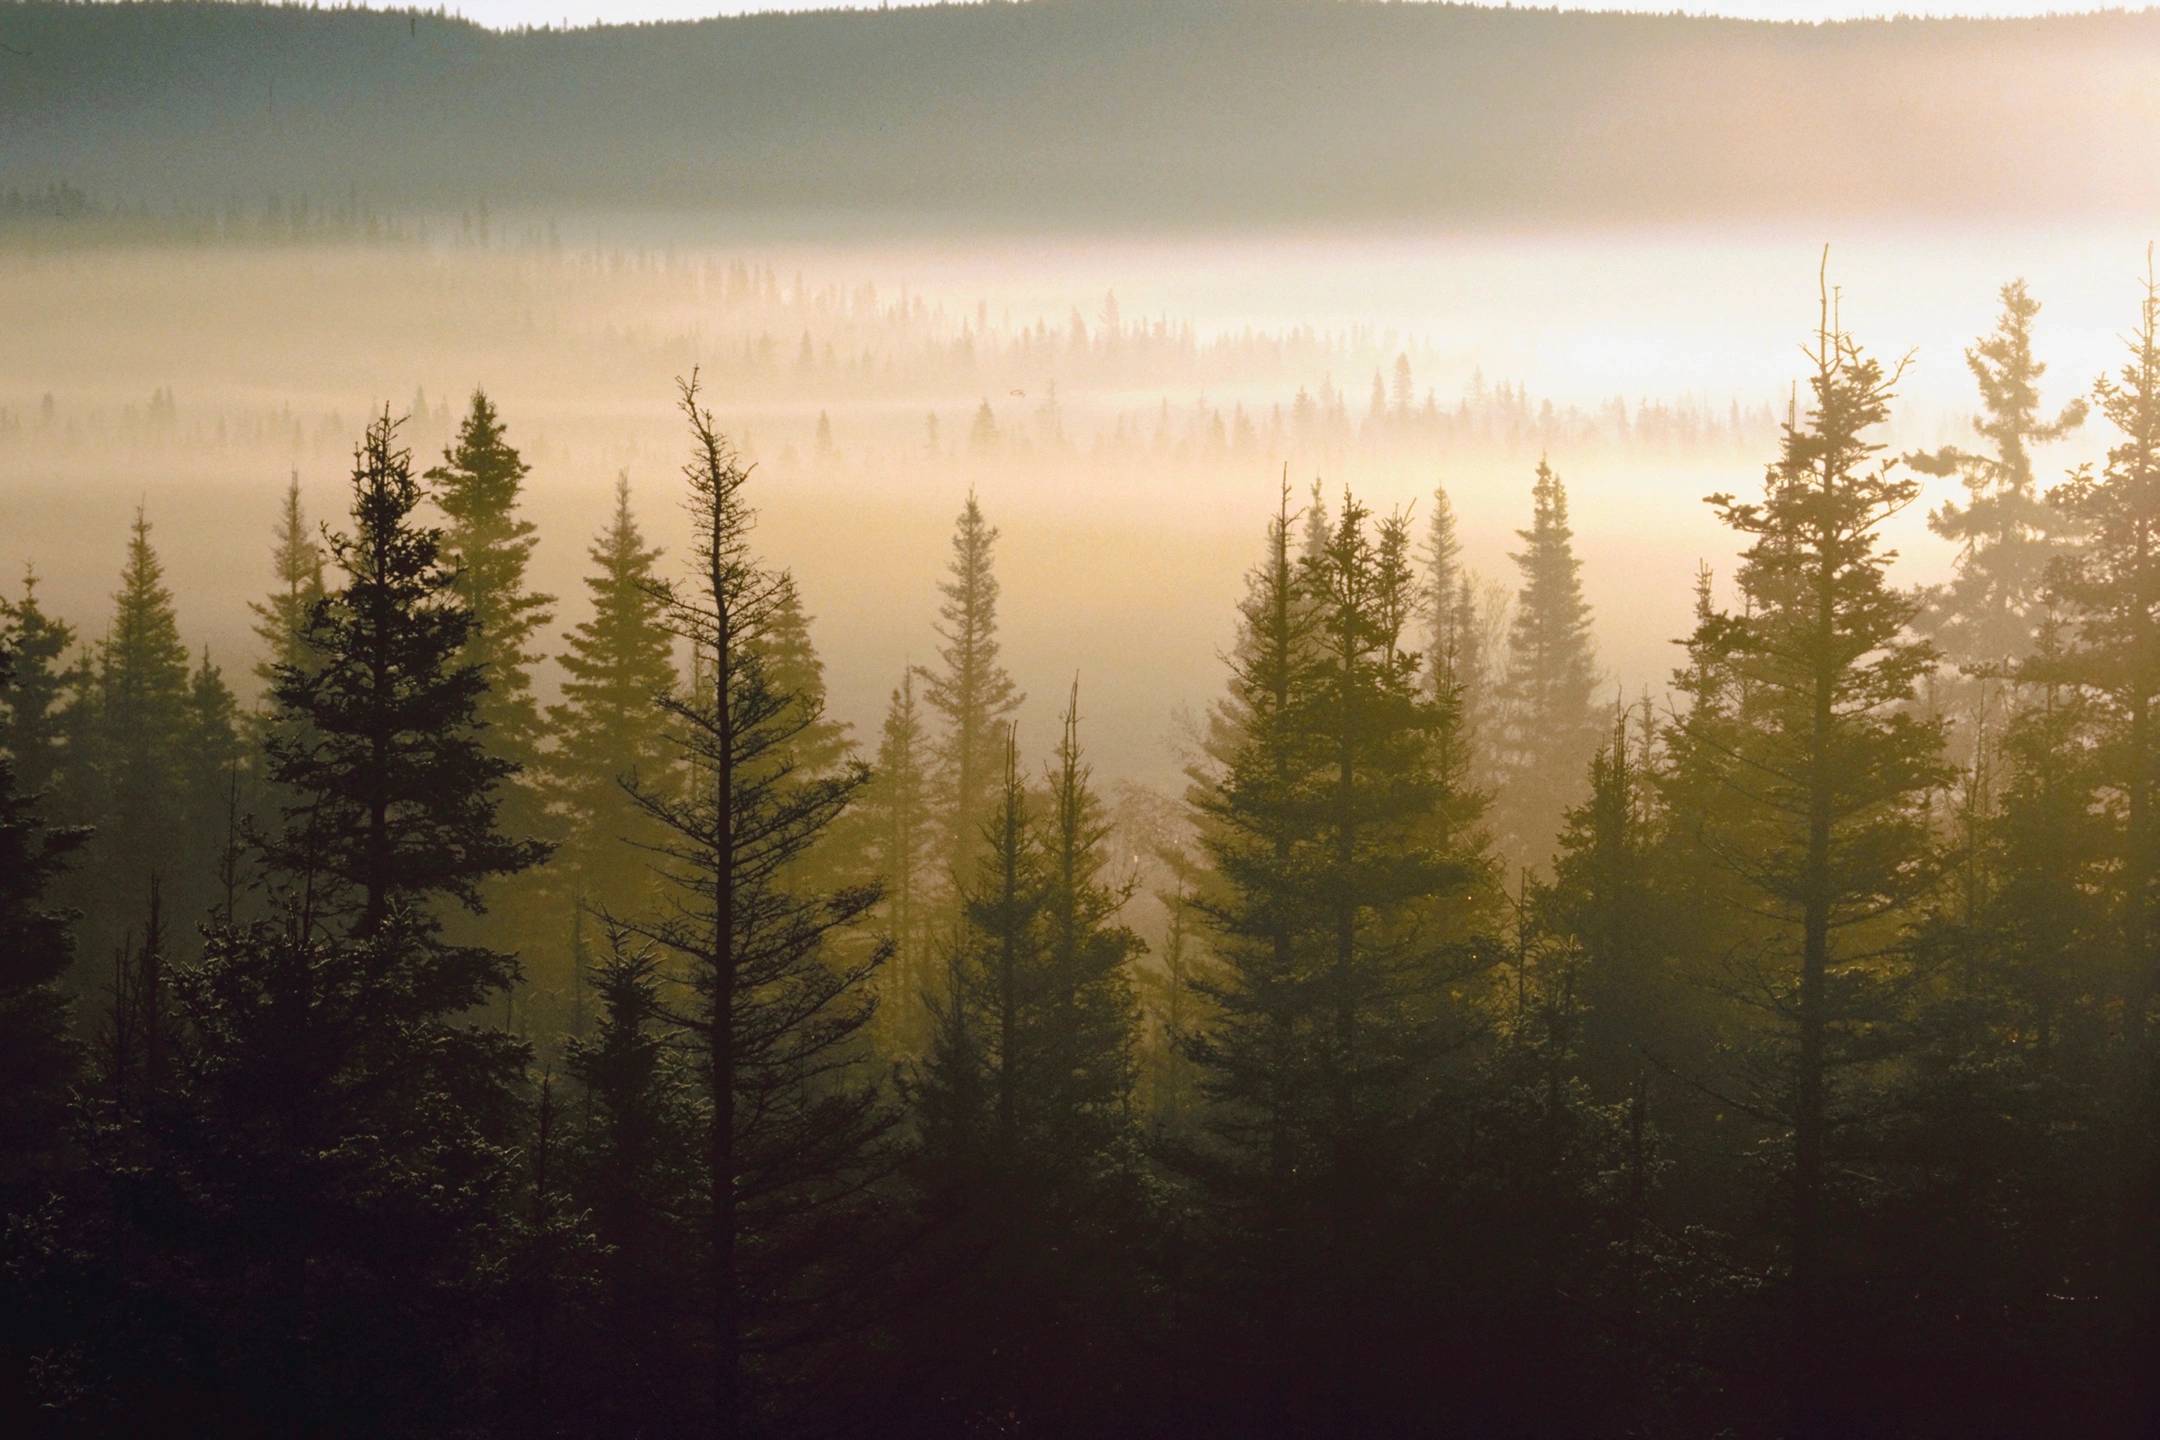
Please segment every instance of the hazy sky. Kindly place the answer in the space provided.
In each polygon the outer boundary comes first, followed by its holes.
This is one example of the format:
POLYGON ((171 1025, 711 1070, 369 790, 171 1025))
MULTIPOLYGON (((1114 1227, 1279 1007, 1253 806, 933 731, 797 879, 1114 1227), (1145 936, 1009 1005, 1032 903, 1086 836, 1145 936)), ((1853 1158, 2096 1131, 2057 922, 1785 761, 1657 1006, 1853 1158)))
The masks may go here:
MULTIPOLYGON (((2110 4, 2097 0, 1641 0, 1637 3, 1601 3, 1597 0, 1577 0, 1560 8, 1673 11, 1785 20, 1825 20, 1894 13, 1937 15, 2022 15, 2113 8, 2146 8, 2126 0, 2110 4)), ((590 23, 598 17, 611 21, 699 18, 719 13, 832 8, 839 4, 874 9, 879 0, 629 0, 601 5, 592 0, 449 0, 448 9, 488 25, 590 23)))

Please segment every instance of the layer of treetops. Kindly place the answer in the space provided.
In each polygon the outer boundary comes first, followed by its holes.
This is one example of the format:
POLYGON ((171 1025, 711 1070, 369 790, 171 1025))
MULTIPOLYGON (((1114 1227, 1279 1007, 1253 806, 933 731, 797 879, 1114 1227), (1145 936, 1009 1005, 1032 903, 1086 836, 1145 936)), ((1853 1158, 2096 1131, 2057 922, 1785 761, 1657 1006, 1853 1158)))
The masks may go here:
POLYGON ((483 393, 424 472, 386 410, 357 440, 349 512, 318 528, 285 496, 257 610, 259 703, 186 645, 146 517, 129 534, 111 616, 81 637, 22 585, 0 610, 0 1408, 11 1434, 286 1436, 1930 1436, 2155 1434, 2160 1392, 2160 286, 2126 306, 2126 356, 2081 399, 2046 393, 2032 297, 2014 283, 1968 358, 1980 409, 1969 446, 1895 457, 1877 443, 1901 375, 1850 335, 1825 292, 1790 415, 1758 481, 1710 498, 1738 558, 1694 578, 1698 616, 1662 697, 1616 702, 1599 677, 1560 475, 1538 467, 1511 631, 1479 628, 1446 496, 1380 513, 1345 488, 1291 489, 1252 522, 1253 562, 1183 791, 1143 824, 1109 802, 1088 761, 1087 686, 1028 702, 1001 664, 993 519, 961 495, 931 661, 898 674, 882 729, 861 745, 827 715, 805 598, 753 529, 758 490, 689 376, 679 394, 691 544, 662 556, 623 485, 576 605, 533 591, 514 432, 483 393), (1900 589, 1880 535, 1928 474, 1960 483, 1928 523, 1959 548, 1947 585, 1900 589), (2083 425, 2105 433, 2104 463, 2040 476, 2033 447, 2083 425), (563 673, 555 704, 534 683, 545 656, 563 673))
POLYGON ((1501 224, 1975 216, 2055 224, 2071 213, 2146 218, 2160 200, 2160 174, 2105 160, 2149 126, 2151 77, 2160 62, 2160 13, 2108 13, 2009 20, 1872 20, 1821 26, 1660 15, 1344 0, 1041 0, 724 16, 691 23, 490 30, 435 9, 387 9, 196 0, 0 0, 0 189, 70 184, 123 204, 210 206, 271 192, 401 214, 424 208, 455 214, 483 196, 502 209, 700 211, 799 232, 804 214, 859 216, 885 227, 932 217, 1105 227, 1451 222, 1501 224))

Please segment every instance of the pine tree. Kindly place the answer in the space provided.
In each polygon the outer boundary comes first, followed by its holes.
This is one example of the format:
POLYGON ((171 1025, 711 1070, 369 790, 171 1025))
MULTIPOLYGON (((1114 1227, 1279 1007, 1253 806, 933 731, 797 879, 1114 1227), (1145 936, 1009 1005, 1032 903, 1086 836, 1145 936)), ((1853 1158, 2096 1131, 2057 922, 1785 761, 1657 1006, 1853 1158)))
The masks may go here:
MULTIPOLYGON (((2156 815, 2156 694, 2160 694, 2160 281, 2153 278, 2148 252, 2148 273, 2126 363, 2096 385, 2097 408, 2118 435, 2098 473, 2082 468, 2049 496, 2082 531, 2081 545, 2058 563, 2050 583, 2069 630, 2063 655, 2046 666, 2049 675, 2082 688, 2099 732, 2104 783, 2122 817, 2115 857, 2118 908, 2110 989, 2120 1010, 2118 1122, 2120 1187, 2115 1219, 2118 1251, 2107 1293, 2123 1323, 2127 1354, 2141 1353, 2160 1340, 2160 1241, 2152 1236, 2149 1218, 2160 1201, 2160 996, 2160 815, 2156 815)), ((2147 1378, 2138 1400, 2148 1416, 2160 1416, 2160 1382, 2147 1378)))
POLYGON ((116 1312, 89 1342, 111 1403, 199 1433, 307 1433, 352 1426, 377 1434, 475 1423, 487 1394, 471 1361, 491 1348, 489 1287, 504 1258, 496 1236, 513 1175, 506 1143, 516 1112, 510 1085, 526 1061, 518 1042, 461 1018, 464 1005, 444 994, 437 946, 410 909, 396 908, 367 936, 326 937, 299 890, 277 920, 208 926, 201 960, 168 971, 175 1038, 151 1104, 133 1104, 96 1133, 94 1161, 112 1206, 99 1250, 112 1273, 98 1277, 116 1312), (225 1360, 212 1375, 187 1360, 193 1346, 215 1333, 225 1360))
POLYGON ((189 729, 189 664, 160 560, 150 543, 150 524, 140 507, 132 526, 128 554, 108 631, 97 648, 94 679, 93 760, 98 834, 91 857, 97 886, 136 894, 154 871, 170 872, 180 863, 185 837, 180 799, 189 729))
POLYGON ((1417 597, 1407 524, 1399 515, 1376 522, 1348 495, 1319 545, 1292 566, 1286 496, 1245 605, 1245 633, 1233 658, 1227 750, 1194 788, 1200 835, 1214 871, 1194 902, 1214 933, 1218 962, 1200 988, 1213 1013, 1189 1046, 1203 1073, 1213 1141, 1195 1160, 1232 1230, 1227 1267, 1261 1290, 1243 1300, 1272 1318, 1255 1341, 1284 1384, 1300 1376, 1305 1401, 1324 1396, 1330 1414, 1379 1416, 1383 1402, 1364 1386, 1378 1360, 1357 1355, 1349 1314, 1358 1306, 1399 1319, 1415 1288, 1392 1255, 1355 1237, 1386 1233, 1404 1217, 1414 1156, 1434 1115, 1438 1061, 1450 1032, 1468 1023, 1451 998, 1482 961, 1422 922, 1476 879, 1476 865, 1431 843, 1450 788, 1435 768, 1436 734, 1448 721, 1405 638, 1417 597))
POLYGON ((925 684, 924 703, 942 719, 944 728, 935 748, 939 802, 943 815, 947 874, 966 875, 968 858, 988 811, 999 731, 1024 700, 1000 662, 997 623, 998 582, 991 566, 997 536, 972 491, 956 523, 948 580, 941 583, 939 669, 917 668, 925 684))
POLYGON ((2002 311, 1995 332, 1965 352, 1965 361, 1978 387, 1984 413, 1971 423, 1987 449, 1971 452, 1952 446, 1907 458, 1920 474, 1958 477, 1968 494, 1964 504, 1948 500, 1929 515, 1930 530, 1959 547, 1955 576, 1922 617, 1928 630, 1951 659, 1970 666, 2000 668, 2029 654, 2037 625, 2037 610, 2050 563, 2071 538, 2069 512, 2047 504, 2036 488, 2031 447, 2058 440, 2082 423, 2087 410, 2083 399, 2074 399, 2052 418, 2042 417, 2039 385, 2047 367, 2032 355, 2032 324, 2041 309, 2020 280, 2001 288, 2002 311))
POLYGON ((648 945, 634 945, 619 927, 609 929, 605 959, 590 980, 600 1006, 595 1035, 568 1043, 564 1064, 583 1094, 583 1117, 575 1126, 570 1150, 572 1198, 591 1215, 594 1235, 603 1247, 601 1323, 585 1362, 599 1371, 588 1386, 608 1413, 629 1426, 672 1430, 695 1414, 691 1359, 669 1319, 694 1301, 678 1258, 692 1241, 682 1222, 695 1209, 700 1150, 694 1105, 695 1077, 666 1013, 658 952, 648 945))
POLYGON ((1485 737, 1480 727, 1490 699, 1489 667, 1474 594, 1475 580, 1463 566, 1454 511, 1443 488, 1434 487, 1432 514, 1422 555, 1420 609, 1427 623, 1425 672, 1433 701, 1442 709, 1442 722, 1436 730, 1435 765, 1446 784, 1448 800, 1437 812, 1439 849, 1483 856, 1484 843, 1480 828, 1491 802, 1485 787, 1490 765, 1485 737))
POLYGON ((305 654, 304 635, 311 611, 324 592, 322 547, 305 522, 296 471, 284 495, 272 558, 276 587, 263 599, 249 605, 256 618, 254 631, 263 648, 254 673, 267 689, 275 684, 278 666, 298 664, 305 654))
POLYGON ((1794 1433, 1832 1434, 1847 1423, 1836 1315, 1850 1315, 1852 1275, 1839 1267, 1831 1237, 1848 1230, 1833 1138, 1862 1101, 1871 1030, 1894 1013, 1899 918, 1933 874, 1926 800, 1943 779, 1941 726, 1911 713, 1915 683, 1936 662, 1933 648, 1909 633, 1919 602, 1889 585, 1879 527, 1916 498, 1919 482, 1898 474, 1867 433, 1886 419, 1896 379, 1837 327, 1827 286, 1812 348, 1811 409, 1788 424, 1761 502, 1710 497, 1723 522, 1751 540, 1737 577, 1748 608, 1708 615, 1689 643, 1699 669, 1732 671, 1742 687, 1735 703, 1699 708, 1685 723, 1692 743, 1724 757, 1728 801, 1699 819, 1704 840, 1739 874, 1766 924, 1741 987, 1764 1005, 1776 1048, 1751 1104, 1784 1127, 1794 1433))
POLYGON ((1049 1133, 1045 1146, 1056 1170, 1070 1169, 1079 1180, 1100 1182, 1104 1167, 1114 1162, 1129 1125, 1134 1075, 1137 1016, 1132 969, 1146 945, 1116 918, 1132 894, 1132 884, 1107 879, 1109 829, 1079 742, 1079 688, 1076 680, 1070 694, 1054 766, 1048 778, 1049 799, 1044 846, 1043 940, 1047 1005, 1044 1078, 1035 1102, 1044 1108, 1049 1133))
MULTIPOLYGON (((504 836, 497 826, 498 793, 517 765, 486 750, 476 727, 486 682, 477 664, 460 664, 473 625, 442 557, 442 533, 416 522, 421 493, 388 412, 371 423, 354 457, 352 533, 331 535, 328 546, 341 580, 311 611, 303 636, 305 657, 277 668, 272 697, 278 709, 267 752, 267 776, 286 795, 281 832, 264 837, 264 854, 273 876, 315 898, 311 909, 344 916, 356 938, 374 937, 400 908, 418 907, 422 932, 440 922, 427 908, 444 899, 477 910, 481 882, 523 870, 547 854, 540 842, 504 836)), ((445 1005, 468 1005, 507 983, 512 965, 500 954, 469 947, 444 952, 445 1005)))
MULTIPOLYGON (((9 1099, 0 1109, 0 1215, 15 1216, 40 1197, 34 1191, 56 1169, 76 1056, 68 1035, 69 1009, 58 987, 72 960, 72 915, 54 904, 49 895, 69 856, 88 838, 85 830, 52 828, 41 815, 37 794, 20 786, 13 750, 0 749, 0 1085, 9 1099)), ((16 714, 20 612, 15 612, 17 628, 0 638, 0 708, 16 714)), ((12 1305, 0 1310, 0 1359, 12 1372, 19 1337, 12 1305)), ((0 1374, 0 1396, 17 1392, 25 1377, 0 1374)))
POLYGON ((1210 932, 1218 968, 1195 985, 1212 1008, 1214 1024, 1183 1037, 1212 1108, 1208 1124, 1232 1159, 1221 1179, 1279 1207, 1299 1163, 1299 1106, 1307 1096, 1303 927, 1296 905, 1301 882, 1297 870, 1304 820, 1299 801, 1313 766, 1298 744, 1293 720, 1300 701, 1299 673, 1312 639, 1312 619, 1300 593, 1290 537, 1293 515, 1287 483, 1268 531, 1266 557, 1248 578, 1227 693, 1213 710, 1207 752, 1192 771, 1188 799, 1210 871, 1192 903, 1210 932))
POLYGON ((1517 532, 1526 547, 1512 556, 1523 578, 1511 627, 1506 673, 1497 696, 1502 718, 1498 819, 1503 850, 1517 865, 1541 863, 1600 738, 1594 700, 1598 677, 1591 633, 1591 613, 1580 588, 1580 563, 1574 553, 1564 485, 1548 463, 1540 461, 1533 490, 1532 528, 1517 532))
POLYGON ((1127 1300, 1119 1255, 1129 1253, 1138 1198, 1130 1129, 1135 1014, 1130 965, 1142 943, 1115 920, 1126 890, 1104 880, 1106 830, 1079 746, 1076 690, 1044 798, 1030 795, 1009 728, 997 805, 985 825, 975 874, 964 892, 964 926, 931 1053, 914 1086, 921 1144, 914 1167, 925 1204, 944 1232, 938 1255, 954 1297, 919 1343, 957 1426, 1003 1414, 1090 1430, 1091 1407, 1104 1406, 1103 1375, 1131 1368, 1120 1337, 1133 1320, 1111 1323, 1127 1300), (970 1333, 1000 1336, 995 1354, 951 1355, 970 1333))
POLYGON ((640 910, 650 886, 650 857, 643 848, 661 837, 625 787, 632 783, 654 795, 671 793, 681 780, 679 755, 653 723, 655 700, 678 686, 673 640, 664 623, 664 602, 656 567, 662 551, 647 545, 631 508, 628 478, 618 478, 613 520, 588 551, 593 568, 585 580, 593 615, 573 628, 559 661, 565 672, 561 703, 548 709, 548 721, 557 741, 545 764, 549 793, 564 840, 554 868, 571 912, 565 920, 576 931, 575 912, 581 907, 626 914, 640 910))
POLYGON ((1604 1100, 1629 1094, 1642 1077, 1648 1054, 1670 1059, 1674 1049, 1663 1032, 1677 1006, 1664 965, 1664 915, 1651 867, 1651 819, 1644 774, 1630 747, 1629 712, 1616 712, 1611 738, 1591 760, 1589 796, 1568 812, 1553 865, 1554 882, 1544 904, 1544 928, 1564 939, 1575 958, 1582 1012, 1577 1023, 1583 1072, 1604 1100))
POLYGON ((884 878, 884 928, 893 940, 893 954, 881 977, 879 1020, 886 1052, 901 1057, 922 1056, 929 1041, 929 1018, 924 1001, 933 991, 931 858, 937 843, 935 819, 930 802, 928 736, 915 695, 915 674, 908 670, 890 695, 870 784, 865 790, 860 814, 868 831, 866 848, 872 872, 884 878))
MULTIPOLYGON (((497 410, 483 390, 476 389, 454 441, 444 452, 442 463, 425 474, 434 501, 449 522, 442 533, 442 558, 454 575, 453 590, 471 621, 455 664, 478 669, 485 687, 477 712, 488 752, 531 773, 541 750, 541 717, 532 691, 531 670, 541 657, 531 648, 539 631, 552 620, 553 596, 532 592, 526 574, 537 539, 535 526, 519 514, 523 483, 530 469, 509 440, 497 410)), ((513 804, 513 818, 530 828, 530 816, 513 804)), ((521 786, 505 786, 505 797, 519 793, 521 786)))
POLYGON ((802 885, 797 865, 852 804, 868 777, 859 761, 825 776, 796 769, 789 756, 823 719, 808 698, 774 686, 761 643, 788 602, 793 579, 762 564, 748 543, 755 516, 744 493, 749 474, 700 404, 694 376, 680 388, 694 449, 685 471, 696 534, 693 576, 671 593, 668 626, 706 658, 696 690, 655 700, 693 780, 682 793, 632 787, 639 806, 666 834, 662 857, 678 895, 661 917, 627 927, 679 959, 689 973, 695 1003, 676 1018, 698 1043, 705 1102, 701 1229, 711 1426, 720 1435, 742 1434, 759 1424, 751 1382, 782 1362, 770 1343, 784 1333, 800 1344, 816 1335, 826 1290, 839 1283, 854 1255, 832 1243, 864 1196, 863 1180, 892 1121, 877 1085, 855 1075, 874 1008, 870 992, 887 947, 839 960, 829 943, 862 922, 880 901, 876 885, 822 891, 802 885))
POLYGON ((21 795, 51 803, 71 767, 79 765, 84 757, 71 753, 70 738, 79 728, 83 675, 66 661, 75 639, 73 628, 45 612, 37 600, 35 572, 26 571, 20 600, 0 603, 0 645, 12 658, 12 677, 0 698, 0 750, 13 764, 15 786, 21 795))
POLYGON ((189 917, 214 907, 229 912, 240 879, 238 847, 249 782, 238 704, 206 647, 189 683, 184 744, 188 765, 181 778, 182 822, 192 846, 186 863, 175 867, 177 913, 189 917))
MULTIPOLYGON (((474 902, 479 881, 534 863, 542 847, 502 836, 495 824, 495 789, 512 767, 483 753, 475 738, 480 673, 455 663, 471 623, 439 558, 440 534, 414 522, 420 494, 388 413, 370 425, 354 459, 354 533, 329 538, 339 583, 311 606, 297 658, 276 667, 266 761, 282 801, 282 827, 261 839, 277 918, 250 924, 216 920, 200 964, 158 967, 186 1043, 170 1046, 172 1080, 145 1088, 158 1102, 123 1117, 100 1164, 158 1177, 115 1216, 140 1246, 196 1265, 215 1252, 218 1283, 145 1301, 180 1334, 228 1311, 267 1317, 248 1339, 247 1384, 187 1397, 217 1430, 248 1414, 282 1432, 315 1429, 337 1416, 368 1429, 410 1428, 421 1414, 452 1415, 471 1399, 472 1377, 451 1358, 475 1345, 486 1313, 473 1288, 504 1259, 493 1238, 527 1053, 520 1041, 471 1021, 469 1012, 506 986, 513 962, 493 950, 444 943, 437 905, 474 902)), ((199 689, 205 725, 231 727, 230 697, 206 666, 199 689)), ((140 995, 154 1026, 166 1002, 140 995)))
POLYGON ((1002 771, 995 807, 983 822, 974 874, 962 890, 962 928, 955 955, 953 989, 939 1023, 941 1033, 918 1105, 930 1111, 927 1133, 949 1131, 950 1153, 930 1156, 954 1191, 1018 1177, 1029 1154, 1028 1141, 1038 1134, 1034 1105, 1051 1079, 1040 1054, 1044 975, 1042 924, 1046 887, 1041 839, 1019 766, 1015 731, 1009 725, 1002 735, 1002 771), (954 1122, 974 1113, 983 1128, 968 1134, 954 1122), (979 1075, 940 1068, 946 1064, 980 1066, 979 1075), (987 1172, 973 1175, 963 1165, 977 1157, 987 1172), (979 1110, 961 1100, 976 1093, 984 1098, 979 1110))

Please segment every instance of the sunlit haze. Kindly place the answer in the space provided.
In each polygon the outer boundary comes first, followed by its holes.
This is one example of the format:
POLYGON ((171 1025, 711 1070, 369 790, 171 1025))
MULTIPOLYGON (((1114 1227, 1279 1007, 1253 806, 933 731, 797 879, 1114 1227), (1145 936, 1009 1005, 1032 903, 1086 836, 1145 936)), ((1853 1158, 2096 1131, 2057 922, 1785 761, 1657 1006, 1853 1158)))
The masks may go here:
POLYGON ((0 1413, 9 1437, 763 1440, 1916 1440, 2160 1437, 2160 10, 2007 3, 1689 3, 1573 9, 1343 0, 358 5, 0 0, 0 1413))

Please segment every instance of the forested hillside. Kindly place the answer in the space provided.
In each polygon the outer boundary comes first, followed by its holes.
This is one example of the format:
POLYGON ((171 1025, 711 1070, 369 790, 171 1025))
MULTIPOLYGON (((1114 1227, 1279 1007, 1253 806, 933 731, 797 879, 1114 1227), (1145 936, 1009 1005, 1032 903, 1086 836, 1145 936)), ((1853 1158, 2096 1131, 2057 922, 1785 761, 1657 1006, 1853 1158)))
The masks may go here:
POLYGON ((2145 213, 2160 196, 2160 170, 2120 140, 2153 124, 2160 16, 2111 15, 2012 21, 1873 22, 1814 27, 1686 18, 1274 0, 996 4, 725 18, 690 24, 498 33, 435 15, 200 3, 53 4, 0 3, 0 190, 70 183, 107 199, 209 208, 270 193, 390 207, 620 206, 721 211, 733 219, 862 216, 1161 226, 1345 220, 1519 222, 1854 215, 2145 213))

